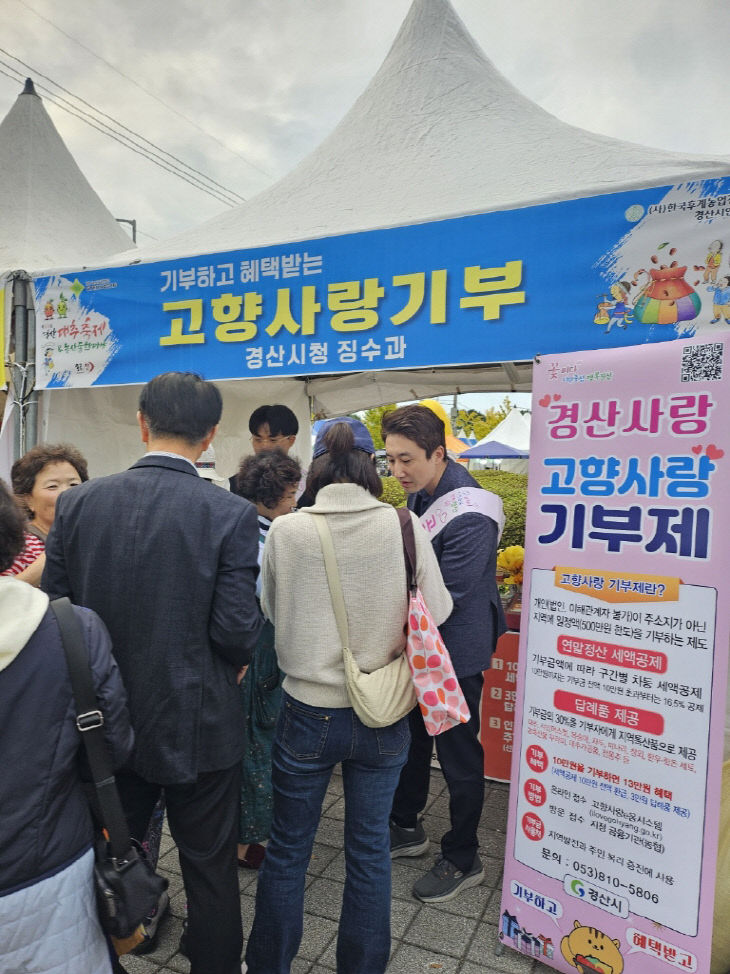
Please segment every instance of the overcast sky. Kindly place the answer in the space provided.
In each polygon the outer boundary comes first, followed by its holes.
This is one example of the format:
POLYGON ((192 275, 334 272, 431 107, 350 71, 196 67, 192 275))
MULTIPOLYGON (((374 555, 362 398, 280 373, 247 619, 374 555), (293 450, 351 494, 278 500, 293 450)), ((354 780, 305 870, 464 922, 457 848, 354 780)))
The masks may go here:
MULTIPOLYGON (((408 0, 150 0, 0 0, 0 119, 11 108, 26 75, 31 75, 58 130, 97 193, 115 216, 137 219, 142 243, 172 235, 223 211, 225 205, 175 178, 51 104, 42 87, 56 83, 242 196, 250 197, 286 173, 331 131, 379 68, 409 8, 408 0)), ((727 123, 730 5, 722 0, 455 0, 452 4, 489 58, 519 90, 564 121, 601 133, 674 151, 730 156, 730 130, 727 123)))

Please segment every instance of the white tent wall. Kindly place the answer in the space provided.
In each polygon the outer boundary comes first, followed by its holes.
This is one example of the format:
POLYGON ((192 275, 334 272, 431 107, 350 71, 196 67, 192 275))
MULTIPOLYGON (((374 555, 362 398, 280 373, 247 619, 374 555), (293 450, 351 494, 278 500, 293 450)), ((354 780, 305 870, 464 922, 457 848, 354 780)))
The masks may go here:
POLYGON ((310 379, 307 385, 308 393, 312 397, 315 416, 322 418, 387 404, 421 399, 441 395, 449 395, 473 392, 491 392, 502 393, 531 391, 532 364, 528 362, 495 364, 477 368, 467 368, 378 371, 310 379))
MULTIPOLYGON (((41 400, 41 428, 40 439, 46 442, 72 442, 89 461, 89 472, 92 477, 102 476, 126 469, 145 452, 135 418, 141 385, 117 387, 44 391, 41 400)), ((229 476, 236 472, 241 456, 252 452, 248 422, 250 414, 260 405, 278 403, 291 407, 299 422, 300 431, 291 452, 306 466, 311 458, 310 423, 310 409, 304 381, 291 380, 254 380, 217 383, 223 398, 223 414, 218 433, 213 444, 216 455, 216 468, 222 475, 229 476)))

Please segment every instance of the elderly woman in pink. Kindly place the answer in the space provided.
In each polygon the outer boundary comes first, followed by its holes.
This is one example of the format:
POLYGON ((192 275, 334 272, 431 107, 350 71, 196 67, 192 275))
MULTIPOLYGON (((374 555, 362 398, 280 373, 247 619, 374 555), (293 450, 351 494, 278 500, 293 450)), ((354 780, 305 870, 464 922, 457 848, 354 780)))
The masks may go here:
POLYGON ((25 546, 10 567, 0 574, 11 575, 38 587, 45 563, 45 542, 54 519, 56 501, 60 493, 89 479, 86 460, 74 446, 41 444, 34 447, 13 464, 11 472, 12 485, 15 496, 26 511, 29 521, 25 531, 25 546))

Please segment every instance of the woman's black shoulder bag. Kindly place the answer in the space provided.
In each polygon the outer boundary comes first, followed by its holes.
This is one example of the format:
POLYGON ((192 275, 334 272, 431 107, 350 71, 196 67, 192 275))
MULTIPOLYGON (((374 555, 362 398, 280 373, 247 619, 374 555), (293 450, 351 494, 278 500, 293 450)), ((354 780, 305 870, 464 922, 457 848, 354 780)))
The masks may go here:
POLYGON ((75 700, 76 724, 85 747, 98 802, 95 813, 100 816, 103 833, 95 842, 95 884, 99 916, 102 928, 115 939, 123 940, 132 936, 145 918, 151 915, 168 883, 166 879, 156 874, 148 863, 140 846, 130 837, 106 747, 103 730, 104 716, 100 709, 93 682, 86 643, 78 620, 68 597, 50 602, 60 629, 75 700))

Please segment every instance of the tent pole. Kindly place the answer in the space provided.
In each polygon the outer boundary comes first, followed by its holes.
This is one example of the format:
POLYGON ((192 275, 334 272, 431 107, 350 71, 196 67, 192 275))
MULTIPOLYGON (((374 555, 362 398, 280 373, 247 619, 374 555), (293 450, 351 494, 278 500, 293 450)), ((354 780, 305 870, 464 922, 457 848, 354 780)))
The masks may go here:
MULTIPOLYGON (((29 339, 29 311, 31 278, 23 271, 18 271, 13 274, 13 311, 11 327, 12 342, 14 353, 10 367, 15 402, 18 407, 15 413, 14 446, 14 459, 20 458, 34 442, 32 435, 29 443, 28 413, 29 401, 33 400, 34 408, 30 411, 34 420, 37 414, 37 403, 33 390, 35 366, 34 362, 35 348, 35 334, 29 339), (29 361, 31 349, 33 354, 32 374, 29 369, 29 361)), ((34 312, 32 318, 33 329, 35 324, 34 312)))
POLYGON ((34 297, 34 287, 32 278, 28 278, 26 282, 27 334, 27 359, 26 363, 27 389, 25 428, 25 434, 26 438, 25 447, 26 452, 37 444, 38 438, 38 416, 39 394, 36 388, 36 317, 34 297))

